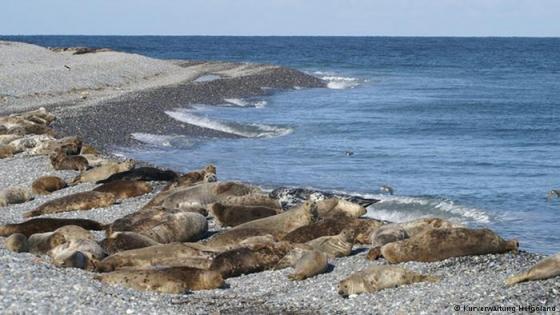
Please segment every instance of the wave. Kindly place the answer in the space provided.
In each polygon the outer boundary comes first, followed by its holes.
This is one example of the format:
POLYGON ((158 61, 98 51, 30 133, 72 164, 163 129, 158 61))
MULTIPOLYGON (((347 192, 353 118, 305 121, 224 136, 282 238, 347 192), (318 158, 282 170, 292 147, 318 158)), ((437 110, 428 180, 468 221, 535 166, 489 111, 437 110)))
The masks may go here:
POLYGON ((251 107, 262 108, 266 106, 267 105, 267 101, 263 100, 249 101, 244 99, 234 98, 223 99, 226 103, 242 107, 251 107))
POLYGON ((164 147, 179 146, 183 147, 187 146, 191 146, 194 144, 184 136, 174 135, 159 135, 147 133, 132 133, 131 135, 133 139, 152 146, 164 147))
POLYGON ((338 76, 334 74, 320 71, 317 71, 313 74, 319 75, 322 80, 327 81, 327 87, 331 89, 350 89, 360 85, 361 81, 357 78, 351 77, 338 76))
POLYGON ((176 120, 200 127, 219 131, 248 138, 269 138, 283 136, 290 133, 294 130, 290 128, 277 126, 260 124, 249 124, 245 125, 234 123, 213 120, 207 117, 199 116, 193 114, 186 111, 166 111, 165 113, 176 120))

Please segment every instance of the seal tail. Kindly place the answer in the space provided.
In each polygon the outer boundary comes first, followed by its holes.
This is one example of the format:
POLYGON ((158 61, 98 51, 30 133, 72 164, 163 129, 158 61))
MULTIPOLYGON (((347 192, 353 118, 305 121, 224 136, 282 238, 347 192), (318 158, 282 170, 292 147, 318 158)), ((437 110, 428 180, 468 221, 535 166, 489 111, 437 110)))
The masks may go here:
POLYGON ((525 273, 521 273, 507 278, 505 281, 505 283, 507 286, 511 286, 518 283, 523 282, 527 280, 527 274, 525 273))

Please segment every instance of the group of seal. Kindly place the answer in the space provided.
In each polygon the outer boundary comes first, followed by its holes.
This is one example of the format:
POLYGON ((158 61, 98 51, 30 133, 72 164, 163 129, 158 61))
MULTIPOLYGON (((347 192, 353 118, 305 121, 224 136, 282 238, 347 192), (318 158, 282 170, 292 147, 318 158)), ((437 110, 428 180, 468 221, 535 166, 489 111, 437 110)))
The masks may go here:
MULTIPOLYGON (((355 254, 354 245, 369 245, 371 249, 367 256, 371 261, 382 257, 391 264, 409 261, 434 262, 452 257, 516 251, 519 245, 515 240, 506 241, 488 229, 471 229, 440 218, 425 218, 402 223, 392 223, 365 217, 367 207, 378 200, 305 189, 280 188, 268 193, 255 186, 233 181, 218 181, 214 164, 183 174, 150 167, 135 168, 134 161, 112 161, 103 157, 92 147, 84 144, 76 136, 59 139, 49 138, 55 134, 35 125, 47 127, 54 118, 43 109, 0 121, 0 134, 7 135, 0 140, 17 147, 33 148, 33 154, 49 154, 54 169, 72 169, 81 173, 68 182, 52 175, 37 178, 29 189, 13 187, 0 193, 0 204, 27 202, 35 195, 45 195, 72 185, 95 183, 99 185, 92 190, 52 199, 25 213, 26 218, 61 212, 107 207, 118 201, 143 195, 153 191, 151 181, 163 181, 168 183, 137 211, 106 224, 83 219, 33 218, 23 222, 0 226, 0 236, 6 236, 5 246, 12 251, 48 255, 56 266, 80 268, 98 273, 94 278, 104 283, 117 284, 135 289, 174 293, 223 287, 227 278, 273 269, 294 268, 287 276, 289 280, 300 281, 327 272, 336 258, 355 254), (213 220, 222 227, 229 227, 210 236, 207 220, 213 220), (98 242, 89 230, 105 230, 105 238, 98 242), (38 132, 24 141, 18 137, 27 132, 38 132)), ((397 266, 388 265, 365 268, 340 281, 337 292, 343 296, 376 291, 391 287, 425 281, 436 282, 438 277, 419 273, 397 266)), ((508 284, 557 276, 560 272, 559 255, 541 261, 528 271, 507 280, 508 284)))

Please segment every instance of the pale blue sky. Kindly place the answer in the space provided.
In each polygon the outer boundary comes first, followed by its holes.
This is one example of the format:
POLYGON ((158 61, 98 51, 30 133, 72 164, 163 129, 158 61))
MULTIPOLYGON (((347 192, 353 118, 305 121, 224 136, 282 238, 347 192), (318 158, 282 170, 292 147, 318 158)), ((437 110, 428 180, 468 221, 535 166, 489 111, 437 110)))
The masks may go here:
POLYGON ((47 34, 152 35, 373 35, 408 36, 560 36, 560 0, 158 0, 3 0, 0 6, 0 34, 47 34))

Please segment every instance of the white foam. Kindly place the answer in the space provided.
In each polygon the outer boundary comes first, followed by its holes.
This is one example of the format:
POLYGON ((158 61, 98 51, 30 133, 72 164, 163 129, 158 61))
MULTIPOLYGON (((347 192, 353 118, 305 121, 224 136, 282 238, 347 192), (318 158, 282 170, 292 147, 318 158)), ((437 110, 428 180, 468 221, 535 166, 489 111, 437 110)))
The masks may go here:
POLYGON ((267 105, 267 101, 263 100, 249 101, 244 99, 232 98, 227 98, 229 99, 224 99, 225 102, 229 104, 234 105, 241 107, 251 107, 262 108, 266 106, 267 105))
POLYGON ((356 78, 340 76, 332 73, 319 71, 314 72, 314 74, 320 76, 321 80, 327 81, 327 87, 331 89, 350 89, 355 87, 360 84, 360 80, 356 78))
POLYGON ((261 124, 256 124, 240 125, 214 120, 207 117, 199 116, 193 114, 186 111, 166 111, 165 113, 171 117, 179 121, 205 128, 214 130, 249 138, 269 138, 287 135, 293 131, 291 128, 287 128, 261 124))
POLYGON ((132 133, 131 135, 133 139, 137 140, 146 144, 148 144, 158 146, 163 146, 167 147, 171 146, 171 142, 172 136, 166 135, 158 135, 146 133, 132 133))

